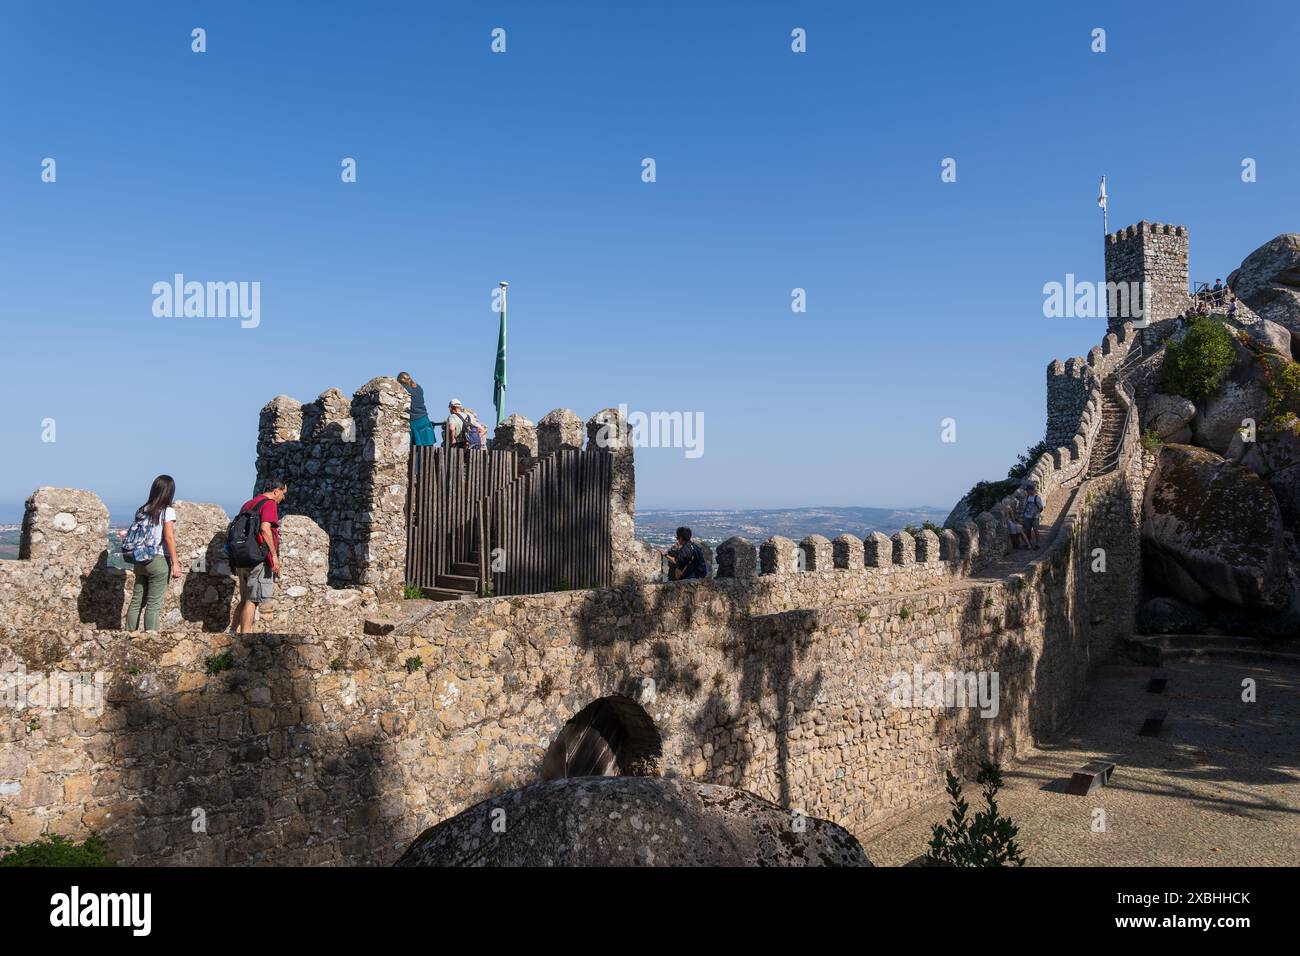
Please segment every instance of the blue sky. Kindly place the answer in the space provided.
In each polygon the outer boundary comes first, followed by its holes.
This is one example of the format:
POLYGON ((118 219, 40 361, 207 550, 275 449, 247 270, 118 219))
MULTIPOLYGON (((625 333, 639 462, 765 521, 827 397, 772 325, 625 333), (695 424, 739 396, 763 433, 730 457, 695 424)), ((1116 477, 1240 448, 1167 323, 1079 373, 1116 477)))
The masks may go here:
POLYGON ((7 357, 0 520, 15 520, 25 496, 42 483, 94 489, 119 516, 141 500, 156 472, 175 475, 180 497, 236 507, 251 489, 258 408, 280 392, 308 401, 331 385, 350 393, 373 376, 410 369, 436 406, 453 394, 488 416, 497 328, 489 297, 499 278, 511 282, 508 409, 533 418, 566 406, 585 417, 607 405, 704 414, 704 455, 688 460, 680 448, 638 451, 640 507, 948 506, 977 479, 997 477, 1044 431, 1044 367, 1099 342, 1104 319, 1044 319, 1042 286, 1067 274, 1101 279, 1100 174, 1108 175, 1112 229, 1144 218, 1189 226, 1192 278, 1214 279, 1276 233, 1300 230, 1300 126, 1293 56, 1300 16, 1294 3, 1062 4, 636 3, 275 4, 226 2, 109 4, 7 2, 0 11, 0 318, 7 357), (178 272, 193 280, 261 282, 261 325, 247 330, 231 319, 154 317, 152 285, 178 272), (807 29, 807 53, 790 51, 792 28, 807 29), (807 313, 790 312, 792 288, 807 290, 807 313), (356 159, 358 182, 340 182, 342 158, 356 159), (192 28, 207 29, 207 53, 191 52, 192 28), (1092 28, 1107 30, 1107 52, 1090 52, 1092 28), (1258 182, 1241 182, 1242 158, 1257 160, 1258 182), (940 182, 943 158, 957 159, 957 182, 940 182), (939 440, 943 418, 957 419, 957 442, 939 440), (43 158, 57 160, 57 183, 41 182, 43 158), (655 158, 657 182, 641 182, 642 158, 655 158), (494 27, 506 29, 506 53, 489 50, 494 27), (57 441, 42 442, 43 419, 55 419, 57 441))

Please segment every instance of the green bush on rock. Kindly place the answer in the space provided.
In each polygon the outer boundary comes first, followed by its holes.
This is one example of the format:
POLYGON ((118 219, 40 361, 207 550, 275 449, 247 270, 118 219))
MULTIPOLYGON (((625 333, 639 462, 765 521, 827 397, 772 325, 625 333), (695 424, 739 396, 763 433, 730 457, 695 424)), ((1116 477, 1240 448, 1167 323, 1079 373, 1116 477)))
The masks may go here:
POLYGON ((1219 390, 1234 362, 1236 355, 1233 336, 1221 322, 1204 315, 1193 316, 1184 335, 1178 340, 1171 339, 1166 346, 1162 375, 1162 390, 1167 393, 1184 396, 1195 401, 1209 397, 1219 390))

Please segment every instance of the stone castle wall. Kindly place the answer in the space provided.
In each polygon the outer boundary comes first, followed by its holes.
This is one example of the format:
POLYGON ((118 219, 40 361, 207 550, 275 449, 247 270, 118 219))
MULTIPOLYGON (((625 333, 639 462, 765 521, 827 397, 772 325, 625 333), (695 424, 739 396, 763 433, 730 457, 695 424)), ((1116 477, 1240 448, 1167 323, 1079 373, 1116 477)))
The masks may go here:
MULTIPOLYGON (((1049 368, 1047 453, 1029 471, 1046 498, 1067 503, 1061 531, 1027 571, 1003 577, 993 571, 1007 544, 1000 507, 938 534, 729 541, 718 548, 718 579, 450 602, 383 636, 366 635, 358 624, 369 590, 329 588, 328 578, 377 582, 374 561, 393 562, 398 551, 371 514, 364 551, 353 527, 328 531, 305 516, 285 520, 289 599, 302 601, 284 633, 234 638, 212 629, 129 635, 88 629, 100 553, 91 545, 103 512, 95 497, 66 489, 40 489, 30 507, 23 561, 0 563, 0 613, 29 606, 24 588, 48 594, 54 616, 0 623, 0 672, 100 674, 106 691, 101 708, 16 705, 0 736, 0 847, 56 832, 76 839, 99 831, 124 863, 390 863, 423 828, 489 796, 536 779, 545 750, 568 719, 602 695, 621 694, 640 701, 661 735, 663 773, 742 787, 789 807, 837 821, 861 835, 941 791, 945 769, 972 772, 982 758, 1006 759, 1065 726, 1080 706, 1089 666, 1108 657, 1130 629, 1141 575, 1137 538, 1143 465, 1135 415, 1130 418, 1115 473, 1083 483, 1102 415, 1101 385, 1135 345, 1135 329, 1123 323, 1087 355, 1049 368), (895 678, 915 672, 998 675, 998 713, 946 706, 901 706, 888 695, 895 678), (81 629, 47 625, 76 618, 81 629), (232 667, 212 665, 227 652, 232 667)), ((288 465, 288 445, 298 442, 300 488, 324 501, 324 477, 355 481, 367 466, 348 446, 377 431, 393 441, 370 452, 391 466, 406 424, 399 397, 383 386, 362 406, 327 392, 308 413, 279 398, 263 412, 258 478, 288 465)), ((581 419, 557 409, 536 426, 516 415, 496 441, 527 448, 531 458, 583 443, 581 419)), ((213 588, 213 543, 200 528, 185 545, 195 590, 213 588)), ((649 573, 650 562, 629 521, 616 535, 629 576, 649 573)), ((630 443, 616 469, 615 493, 630 520, 634 507, 630 443)), ((588 446, 609 415, 600 412, 586 423, 588 446)), ((392 496, 369 499, 391 509, 392 496)))
POLYGON ((288 482, 285 513, 309 516, 329 537, 329 583, 345 588, 368 587, 384 597, 399 597, 404 583, 406 542, 405 506, 409 449, 409 395, 394 379, 380 376, 367 383, 349 399, 337 389, 328 389, 307 406, 280 395, 261 409, 256 458, 257 491, 263 490, 268 479, 278 477, 288 482))
POLYGON ((799 572, 782 563, 785 541, 772 542, 768 575, 446 603, 404 633, 378 637, 343 631, 239 638, 212 632, 81 636, 63 631, 5 630, 0 669, 103 673, 107 699, 102 712, 18 710, 0 733, 0 846, 55 832, 77 838, 100 831, 123 863, 388 863, 424 827, 507 788, 535 780, 546 747, 566 721, 594 699, 617 692, 639 699, 661 734, 665 774, 740 786, 794 809, 838 821, 860 835, 939 791, 944 769, 972 770, 981 757, 1007 758, 1062 726, 1078 708, 1092 651, 1088 622, 1107 617, 1108 586, 1084 584, 1091 511, 1078 502, 1053 544, 1028 572, 1003 579, 968 576, 910 593, 870 594, 889 575, 916 586, 927 572, 941 578, 929 539, 918 547, 927 560, 891 555, 888 575, 849 567, 799 572), (912 669, 997 672, 1000 685, 998 714, 986 718, 967 708, 894 706, 887 697, 893 676, 912 669), (213 673, 208 660, 229 651, 234 666, 213 673))

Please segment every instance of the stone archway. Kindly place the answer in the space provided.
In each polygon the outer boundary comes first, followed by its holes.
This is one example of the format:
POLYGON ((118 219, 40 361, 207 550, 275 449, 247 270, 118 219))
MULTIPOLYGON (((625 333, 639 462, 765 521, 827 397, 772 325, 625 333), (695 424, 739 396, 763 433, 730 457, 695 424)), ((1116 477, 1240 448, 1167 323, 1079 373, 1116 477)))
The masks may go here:
POLYGON ((658 776, 662 745, 661 736, 649 714, 632 698, 621 695, 611 695, 593 701, 567 722, 548 749, 543 760, 541 775, 543 781, 583 776, 658 776))

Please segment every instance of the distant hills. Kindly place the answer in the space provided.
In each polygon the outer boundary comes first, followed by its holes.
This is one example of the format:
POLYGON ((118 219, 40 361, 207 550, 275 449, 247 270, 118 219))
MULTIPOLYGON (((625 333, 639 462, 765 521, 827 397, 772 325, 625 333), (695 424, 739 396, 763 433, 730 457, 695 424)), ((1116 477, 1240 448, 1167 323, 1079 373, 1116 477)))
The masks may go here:
POLYGON ((780 535, 798 541, 809 534, 819 534, 829 538, 846 533, 860 538, 874 531, 891 534, 908 525, 920 525, 927 520, 941 525, 950 510, 924 506, 908 509, 896 509, 863 507, 817 507, 782 509, 695 510, 688 511, 654 510, 638 512, 636 516, 637 537, 661 547, 674 541, 676 527, 685 525, 691 528, 694 538, 713 545, 737 534, 759 543, 772 535, 780 535))

